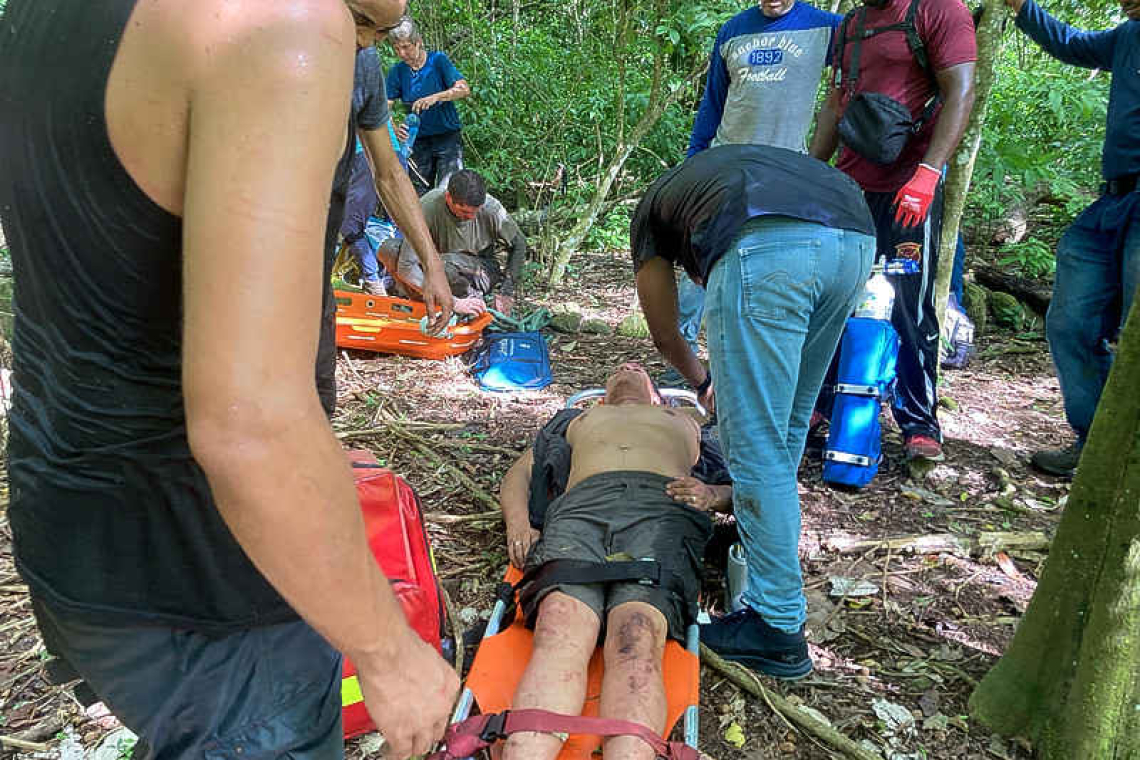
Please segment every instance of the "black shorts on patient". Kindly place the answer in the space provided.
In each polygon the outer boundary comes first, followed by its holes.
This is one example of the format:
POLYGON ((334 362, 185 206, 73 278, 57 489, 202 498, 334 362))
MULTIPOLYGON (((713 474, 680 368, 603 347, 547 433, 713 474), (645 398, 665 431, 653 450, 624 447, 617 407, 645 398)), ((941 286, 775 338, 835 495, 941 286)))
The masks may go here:
POLYGON ((713 527, 707 514, 670 499, 664 488, 673 478, 641 471, 618 471, 592 476, 574 486, 549 506, 541 536, 527 559, 527 571, 557 558, 598 562, 652 559, 661 563, 664 570, 677 574, 678 583, 663 582, 659 587, 634 582, 570 584, 555 584, 534 595, 523 611, 532 626, 540 601, 551 591, 558 590, 580 600, 596 612, 604 625, 607 612, 622 603, 634 601, 646 602, 662 612, 668 624, 669 636, 684 642, 687 623, 695 618, 703 566, 703 553, 713 527))

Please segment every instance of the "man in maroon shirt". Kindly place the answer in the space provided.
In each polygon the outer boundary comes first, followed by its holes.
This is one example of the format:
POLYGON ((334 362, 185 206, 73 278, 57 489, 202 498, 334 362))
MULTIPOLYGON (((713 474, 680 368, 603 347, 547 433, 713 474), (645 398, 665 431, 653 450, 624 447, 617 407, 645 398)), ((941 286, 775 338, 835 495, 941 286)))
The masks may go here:
POLYGON ((854 98, 861 93, 879 93, 900 102, 921 125, 892 162, 882 165, 858 153, 848 144, 842 146, 836 166, 860 183, 877 224, 877 261, 884 263, 896 293, 892 322, 902 339, 897 368, 899 403, 892 407, 905 439, 908 458, 942 459, 941 432, 936 416, 939 327, 934 306, 934 284, 942 218, 942 171, 965 131, 973 103, 976 44, 972 16, 961 0, 867 0, 849 14, 836 37, 835 60, 839 61, 836 84, 820 114, 810 153, 823 161, 830 160, 839 144, 839 122, 854 98), (918 56, 924 56, 928 64, 924 68, 918 56))

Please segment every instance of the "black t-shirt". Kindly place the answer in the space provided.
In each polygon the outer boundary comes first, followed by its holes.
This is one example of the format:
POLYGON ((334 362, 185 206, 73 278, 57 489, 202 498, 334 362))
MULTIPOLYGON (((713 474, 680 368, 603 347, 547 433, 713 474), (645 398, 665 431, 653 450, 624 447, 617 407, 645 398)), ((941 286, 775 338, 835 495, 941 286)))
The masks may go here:
POLYGON ((9 0, 0 21, 0 209, 11 248, 14 276, 14 386, 8 456, 11 492, 9 513, 17 565, 35 594, 60 610, 98 622, 121 624, 156 623, 222 633, 235 629, 296 619, 296 614, 252 564, 216 510, 208 481, 189 450, 182 391, 182 220, 154 204, 133 181, 116 157, 107 132, 103 100, 110 68, 136 0, 78 3, 63 0, 9 0))
POLYGON ((631 247, 635 270, 645 261, 659 256, 683 267, 694 279, 705 282, 713 266, 732 244, 743 224, 753 217, 768 215, 789 217, 874 236, 874 224, 859 186, 843 173, 812 157, 789 150, 769 146, 733 144, 704 150, 662 175, 645 193, 631 221, 631 247))

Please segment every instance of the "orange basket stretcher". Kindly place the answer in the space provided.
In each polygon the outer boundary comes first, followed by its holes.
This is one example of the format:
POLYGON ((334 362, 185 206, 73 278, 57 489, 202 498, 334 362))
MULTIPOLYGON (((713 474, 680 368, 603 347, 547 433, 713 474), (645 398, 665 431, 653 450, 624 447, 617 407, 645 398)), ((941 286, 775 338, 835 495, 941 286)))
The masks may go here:
POLYGON ((374 296, 369 294, 334 289, 336 308, 336 346, 428 359, 440 359, 464 353, 480 339, 483 331, 494 319, 487 311, 467 321, 449 326, 443 334, 438 336, 425 335, 420 328, 421 320, 427 313, 423 303, 390 296, 374 296))

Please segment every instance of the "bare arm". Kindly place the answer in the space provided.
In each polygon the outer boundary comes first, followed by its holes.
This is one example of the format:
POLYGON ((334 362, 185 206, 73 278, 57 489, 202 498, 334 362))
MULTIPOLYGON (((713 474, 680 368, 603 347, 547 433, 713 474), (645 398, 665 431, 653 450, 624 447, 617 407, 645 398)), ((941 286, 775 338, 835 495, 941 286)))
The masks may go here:
POLYGON ((510 249, 507 260, 507 271, 505 281, 502 288, 503 292, 508 295, 513 295, 521 278, 522 268, 526 258, 527 250, 527 241, 522 232, 518 231, 512 240, 508 241, 510 249))
POLYGON ((946 165, 965 132, 973 106, 975 95, 975 63, 969 62, 937 71, 935 75, 944 103, 935 126, 931 142, 922 162, 940 171, 946 165))
POLYGON ((187 68, 193 71, 184 225, 184 326, 183 381, 188 435, 192 451, 205 472, 221 515, 256 566, 306 620, 357 663, 368 707, 401 757, 423 751, 441 733, 456 686, 453 672, 411 630, 367 546, 351 476, 342 451, 321 411, 312 377, 320 316, 323 231, 334 164, 342 147, 350 93, 354 32, 341 4, 316 0, 281 11, 269 3, 205 42, 187 68), (276 272, 272 287, 265 287, 259 276, 267 267, 276 272), (267 333, 285 336, 284 341, 265 341, 267 333))
POLYGON ((833 88, 827 98, 816 117, 816 129, 810 149, 810 154, 816 158, 825 162, 830 160, 838 147, 838 116, 840 93, 839 88, 833 88))
MULTIPOLYGON (((698 387, 707 377, 707 371, 695 355, 679 331, 676 283, 672 263, 658 256, 644 262, 636 275, 636 282, 639 299, 655 346, 667 362, 677 369, 691 386, 698 387)), ((706 398, 702 397, 702 402, 707 407, 706 398)))
POLYGON ((429 314, 437 315, 432 319, 431 332, 442 331, 450 318, 453 308, 453 300, 438 252, 428 230, 419 201, 409 179, 391 145, 385 124, 385 129, 361 130, 359 136, 372 165, 377 191, 384 206, 414 250, 423 270, 424 282, 420 289, 429 314))
POLYGON ((531 546, 538 537, 539 532, 531 528, 529 518, 529 492, 531 472, 533 464, 533 449, 528 448, 504 475, 500 488, 500 504, 506 526, 508 555, 515 566, 521 569, 531 546))
POLYGON ((468 97, 471 93, 470 87, 465 79, 458 79, 450 88, 416 100, 411 106, 411 110, 417 114, 441 102, 455 101, 468 97))

